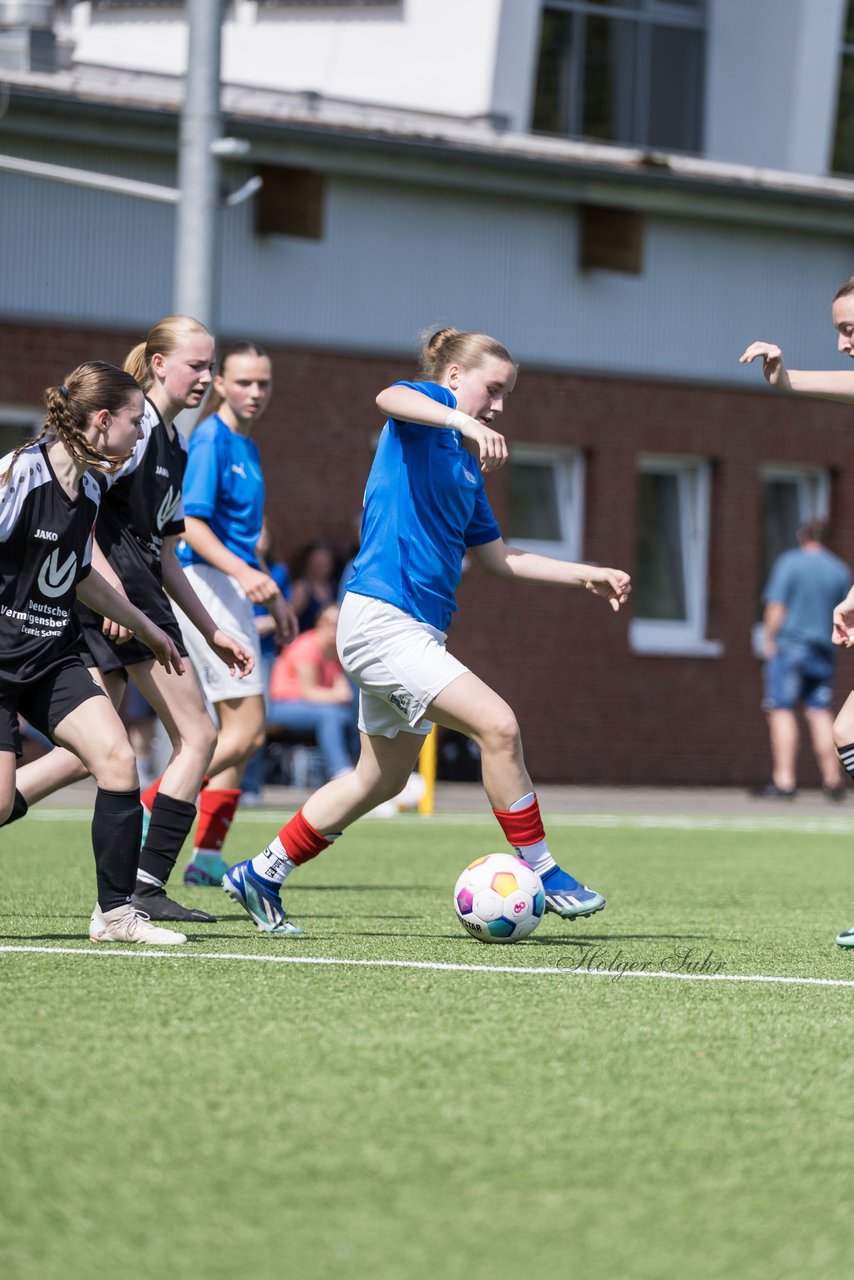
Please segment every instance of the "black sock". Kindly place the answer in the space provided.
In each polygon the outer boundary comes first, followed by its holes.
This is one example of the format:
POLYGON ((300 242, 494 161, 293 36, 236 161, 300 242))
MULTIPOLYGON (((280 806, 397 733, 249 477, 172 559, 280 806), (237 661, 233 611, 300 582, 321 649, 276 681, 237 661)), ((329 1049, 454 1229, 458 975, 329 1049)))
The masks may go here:
POLYGON ((848 745, 837 747, 837 754, 844 770, 854 779, 854 743, 848 745))
POLYGON ((20 792, 16 789, 11 813, 2 825, 7 825, 25 816, 28 810, 28 803, 20 792))
POLYGON ((139 870, 165 884, 171 872, 196 816, 196 808, 194 804, 165 795, 160 791, 155 798, 151 812, 151 819, 144 847, 140 855, 139 870))
POLYGON ((125 792, 115 792, 98 788, 92 824, 92 840, 96 865, 98 904, 103 913, 128 903, 135 885, 142 825, 142 810, 139 788, 125 792))

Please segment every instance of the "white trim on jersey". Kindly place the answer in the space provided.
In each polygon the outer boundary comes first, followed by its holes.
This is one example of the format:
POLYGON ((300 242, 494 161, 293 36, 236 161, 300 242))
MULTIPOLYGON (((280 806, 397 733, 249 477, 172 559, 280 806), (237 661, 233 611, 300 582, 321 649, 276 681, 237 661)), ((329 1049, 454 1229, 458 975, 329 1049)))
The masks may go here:
MULTIPOLYGON (((40 445, 35 443, 21 452, 16 459, 7 483, 0 487, 0 542, 6 542, 16 526, 26 499, 42 485, 52 483, 54 478, 40 445)), ((90 498, 98 508, 100 502, 101 490, 95 476, 87 470, 81 477, 81 495, 90 498)), ((38 541, 42 535, 45 542, 49 543, 55 539, 50 530, 35 530, 32 536, 38 541)), ((13 455, 11 451, 0 460, 0 476, 4 475, 13 455)), ((91 562, 92 538, 90 533, 83 561, 84 566, 91 562)))

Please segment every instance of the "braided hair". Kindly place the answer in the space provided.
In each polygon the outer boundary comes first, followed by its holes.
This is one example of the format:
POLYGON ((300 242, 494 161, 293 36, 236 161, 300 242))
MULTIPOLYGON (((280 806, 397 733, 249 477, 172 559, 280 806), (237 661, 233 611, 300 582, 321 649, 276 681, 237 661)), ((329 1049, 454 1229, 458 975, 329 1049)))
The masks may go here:
POLYGON ((75 461, 110 475, 119 469, 131 454, 110 457, 86 438, 85 432, 92 415, 104 408, 115 415, 127 404, 132 394, 141 390, 135 378, 123 370, 103 361, 90 361, 77 366, 60 385, 46 388, 43 396, 46 412, 43 428, 40 433, 17 448, 13 453, 0 483, 7 483, 17 457, 33 444, 45 440, 60 440, 75 461))

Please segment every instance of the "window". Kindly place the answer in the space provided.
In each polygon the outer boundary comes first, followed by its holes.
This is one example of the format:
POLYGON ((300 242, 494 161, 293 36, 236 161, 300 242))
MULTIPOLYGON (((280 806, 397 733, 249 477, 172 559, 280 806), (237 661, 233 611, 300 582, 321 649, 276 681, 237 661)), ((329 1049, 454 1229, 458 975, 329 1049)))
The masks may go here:
POLYGON ((797 546, 797 531, 799 526, 810 518, 827 516, 829 509, 830 480, 828 472, 823 469, 780 464, 763 467, 761 474, 761 517, 759 559, 760 577, 756 593, 757 601, 756 624, 753 630, 752 641, 754 652, 762 657, 764 637, 762 623, 764 607, 761 597, 774 563, 780 554, 797 546))
POLYGON ((854 173, 854 0, 849 0, 842 44, 836 126, 831 164, 832 172, 849 174, 854 173))
POLYGON ((13 406, 0 406, 0 457, 4 456, 20 446, 41 430, 43 420, 38 409, 13 406))
POLYGON ((711 483, 709 462, 692 458, 646 457, 640 460, 638 483, 638 543, 633 589, 634 619, 630 626, 630 643, 635 652, 655 654, 683 654, 693 656, 716 656, 723 652, 722 644, 705 638, 711 483))
POLYGON ((509 514, 506 526, 509 542, 523 549, 571 561, 581 559, 583 520, 584 464, 581 452, 568 450, 558 451, 528 447, 514 448, 509 467, 509 514))
POLYGON ((698 152, 702 149, 702 110, 705 46, 705 0, 548 0, 542 11, 539 55, 532 125, 533 131, 657 149, 698 152))

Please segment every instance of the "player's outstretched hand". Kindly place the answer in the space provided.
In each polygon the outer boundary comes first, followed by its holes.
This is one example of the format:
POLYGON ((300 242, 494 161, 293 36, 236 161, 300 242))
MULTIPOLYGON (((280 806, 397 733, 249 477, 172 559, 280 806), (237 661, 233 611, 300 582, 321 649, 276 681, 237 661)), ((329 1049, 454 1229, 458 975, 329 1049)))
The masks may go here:
POLYGON ((184 673, 184 666, 182 658, 170 636, 152 623, 146 633, 138 632, 139 637, 151 650, 156 661, 164 667, 167 672, 173 671, 180 676, 184 673))
POLYGON ((230 675, 243 678, 249 675, 254 668, 254 658, 251 652, 240 643, 221 630, 216 628, 210 641, 210 646, 226 665, 230 675))
POLYGON ((761 357, 763 374, 770 385, 774 387, 788 385, 788 379, 782 351, 780 347, 774 344, 763 342, 754 342, 745 351, 739 359, 739 363, 748 364, 761 357))
POLYGON ((854 647, 854 600, 847 596, 833 611, 833 622, 832 639, 833 643, 842 647, 854 647))
POLYGON ((508 449, 504 436, 496 430, 474 418, 469 417, 459 429, 470 451, 479 459, 481 471, 485 473, 503 466, 508 461, 508 449))
POLYGON ((609 601, 613 611, 618 612, 621 606, 626 603, 631 590, 631 580, 629 574, 623 571, 610 568, 595 567, 591 570, 584 584, 585 588, 595 594, 609 601))

